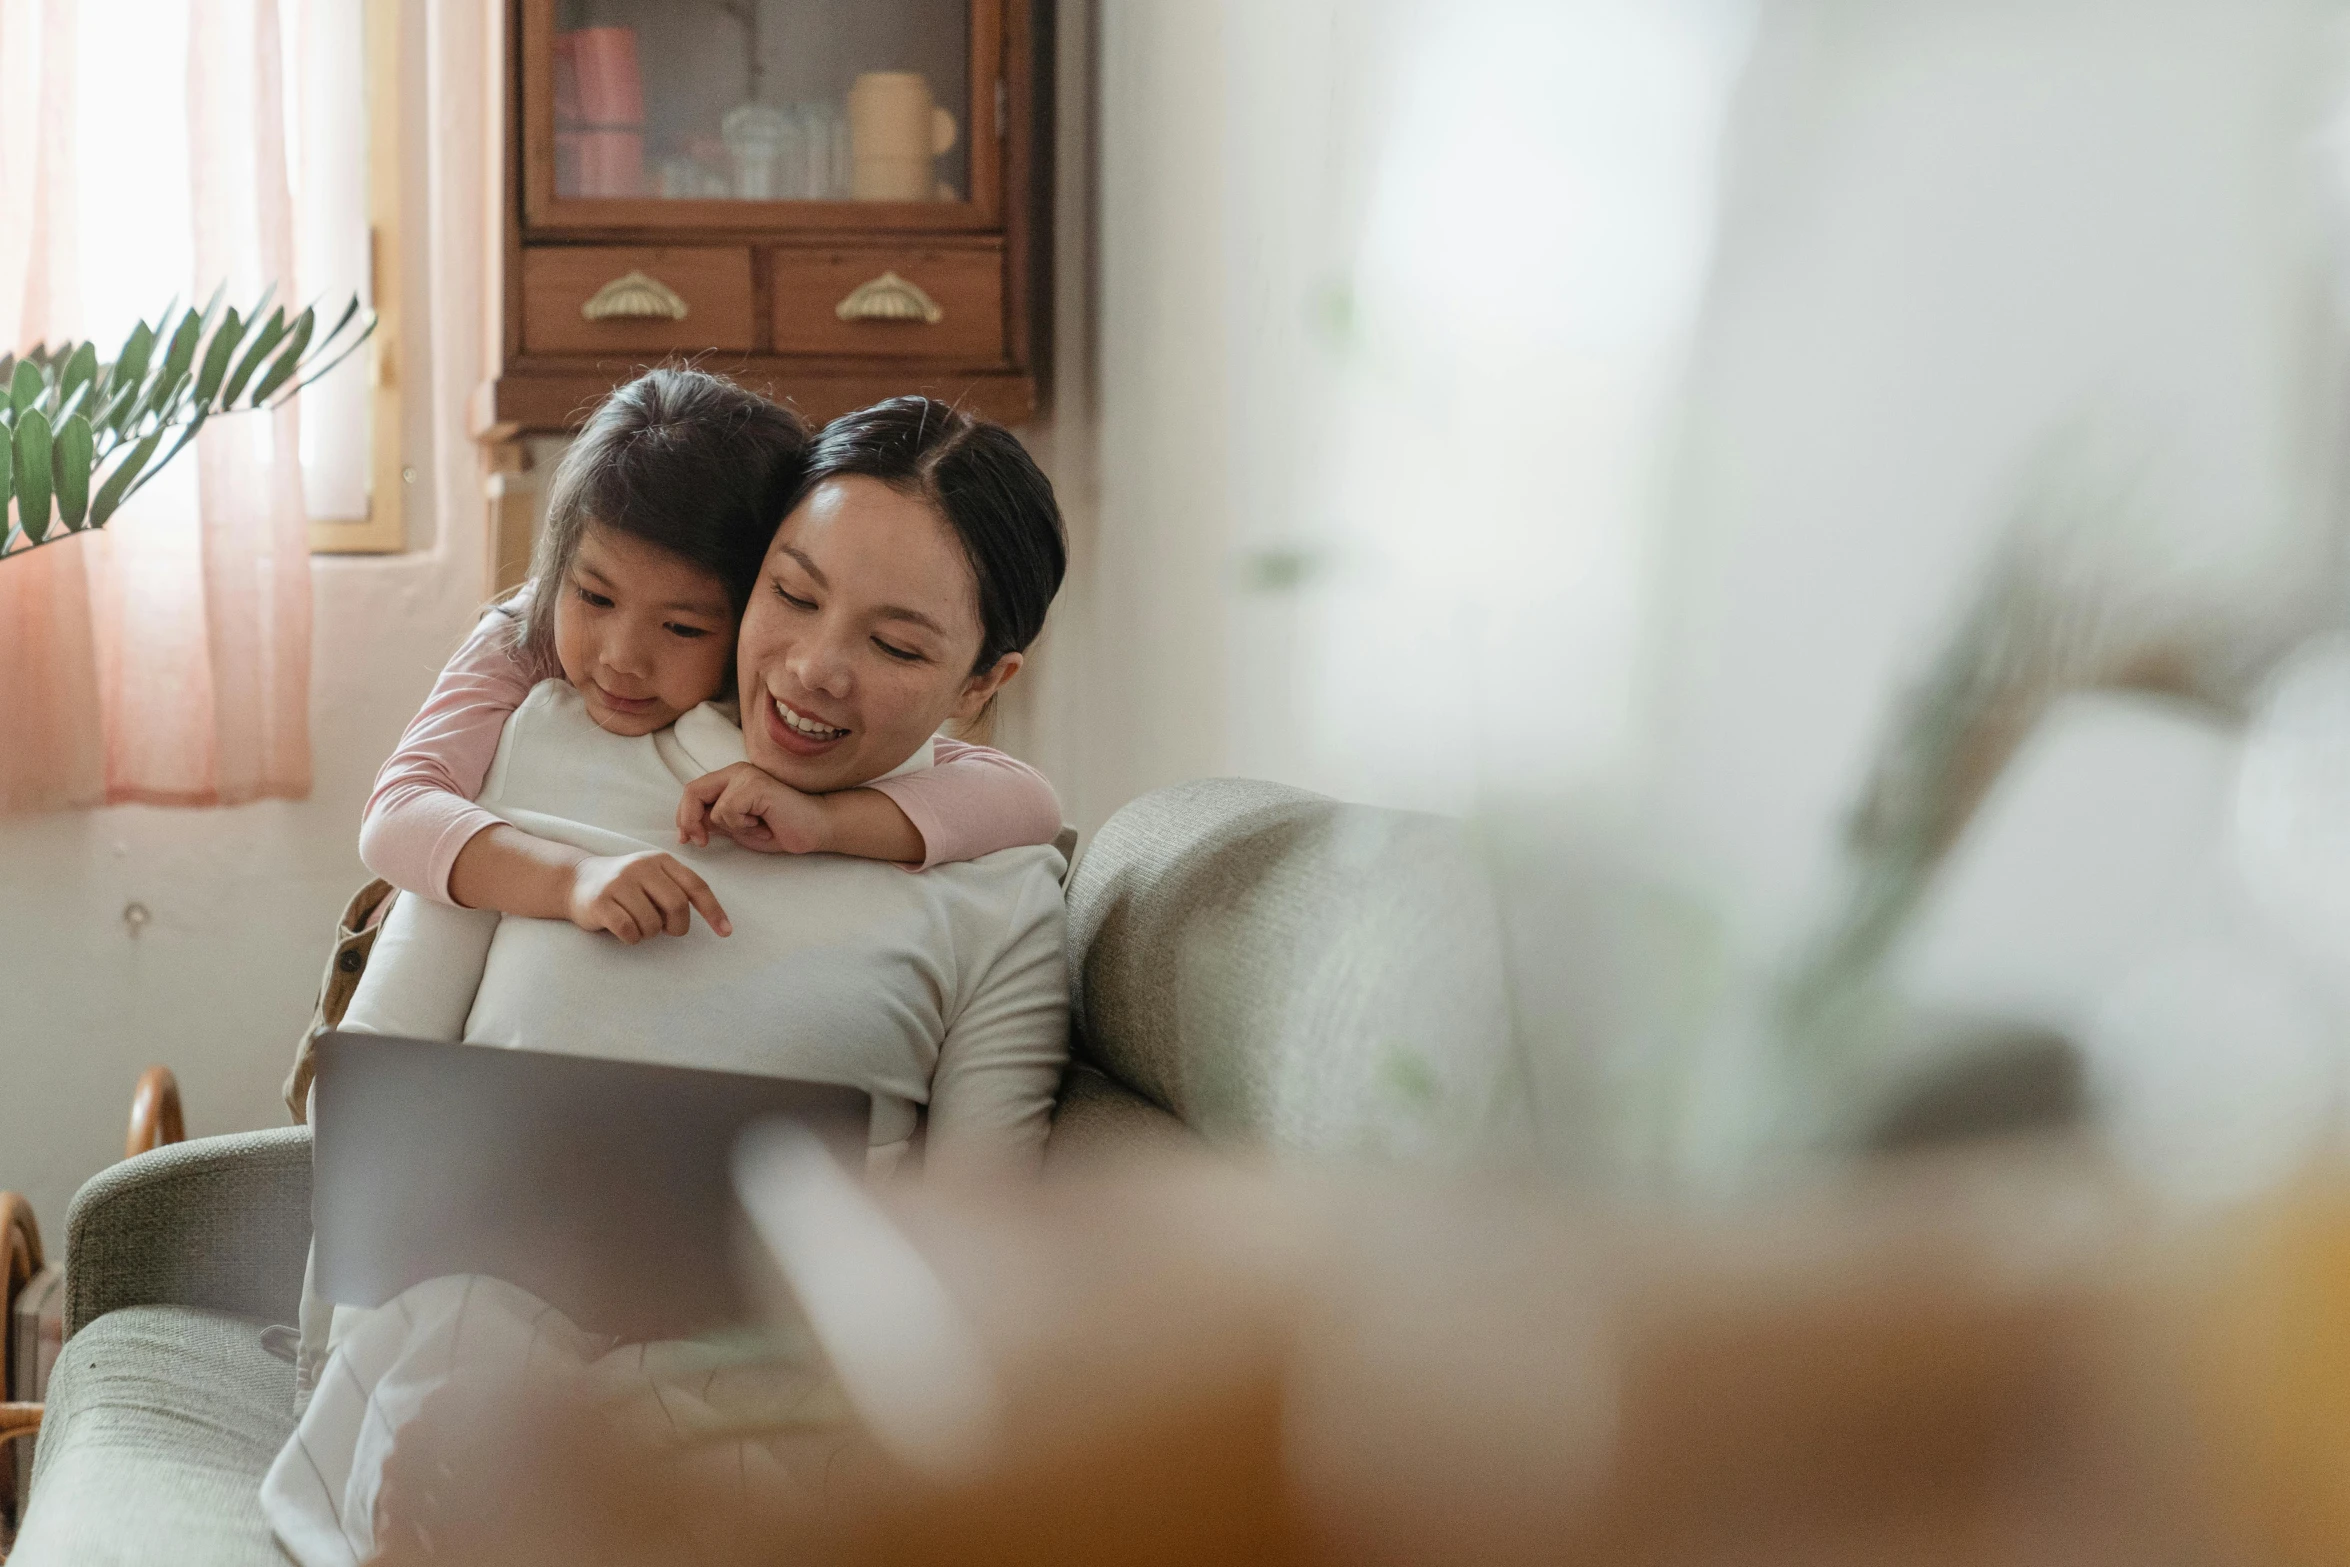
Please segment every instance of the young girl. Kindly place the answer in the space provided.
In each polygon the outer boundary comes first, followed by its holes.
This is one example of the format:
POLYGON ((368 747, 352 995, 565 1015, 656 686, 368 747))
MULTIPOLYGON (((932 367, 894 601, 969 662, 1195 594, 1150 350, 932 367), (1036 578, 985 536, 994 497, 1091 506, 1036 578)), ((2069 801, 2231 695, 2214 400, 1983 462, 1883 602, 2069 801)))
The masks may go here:
MULTIPOLYGON (((730 686, 736 626, 772 533, 803 472, 809 434, 795 415, 712 374, 659 368, 618 389, 600 408, 559 465, 529 584, 481 618, 380 772, 365 813, 359 851, 368 868, 394 886, 444 904, 567 921, 633 943, 658 934, 685 935, 695 909, 721 935, 732 926, 704 879, 666 852, 603 857, 525 833, 475 804, 507 720, 537 681, 562 678, 578 691, 598 726, 620 735, 650 735, 730 686)), ((931 768, 830 795, 808 795, 736 768, 688 789, 679 809, 679 841, 705 842, 712 828, 760 852, 826 852, 926 867, 1052 841, 1061 828, 1058 800, 1042 775, 997 750, 939 739, 931 768)))

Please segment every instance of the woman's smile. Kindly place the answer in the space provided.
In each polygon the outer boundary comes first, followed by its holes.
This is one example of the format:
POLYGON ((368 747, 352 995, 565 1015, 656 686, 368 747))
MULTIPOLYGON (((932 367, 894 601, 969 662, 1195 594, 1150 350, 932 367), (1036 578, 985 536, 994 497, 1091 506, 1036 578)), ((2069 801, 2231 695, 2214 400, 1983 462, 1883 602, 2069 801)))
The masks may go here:
POLYGON ((821 754, 849 736, 853 732, 845 727, 827 724, 777 698, 771 698, 767 708, 767 728, 776 743, 794 755, 813 756, 821 754))

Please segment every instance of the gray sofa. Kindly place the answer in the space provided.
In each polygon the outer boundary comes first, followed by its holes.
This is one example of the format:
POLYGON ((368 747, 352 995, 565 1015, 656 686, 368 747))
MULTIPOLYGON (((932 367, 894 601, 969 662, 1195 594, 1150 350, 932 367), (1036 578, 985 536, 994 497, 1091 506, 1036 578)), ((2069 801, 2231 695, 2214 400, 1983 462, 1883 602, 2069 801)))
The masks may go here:
MULTIPOLYGON (((1482 1156, 1523 1134, 1524 1082, 1510 1045, 1495 912, 1476 859, 1457 825, 1429 817, 1348 805, 1272 784, 1216 779, 1155 791, 1116 814, 1085 852, 1068 885, 1078 1061, 1066 1077, 1047 1153, 1048 1172, 1161 1143, 1191 1142, 1450 1163, 1482 1156)), ((294 1320, 309 1232, 309 1131, 294 1127, 167 1146, 104 1171, 76 1194, 67 1223, 67 1342, 51 1381, 28 1514, 12 1564, 280 1563, 257 1504, 258 1482, 292 1427, 292 1367, 263 1348, 262 1328, 294 1320)))

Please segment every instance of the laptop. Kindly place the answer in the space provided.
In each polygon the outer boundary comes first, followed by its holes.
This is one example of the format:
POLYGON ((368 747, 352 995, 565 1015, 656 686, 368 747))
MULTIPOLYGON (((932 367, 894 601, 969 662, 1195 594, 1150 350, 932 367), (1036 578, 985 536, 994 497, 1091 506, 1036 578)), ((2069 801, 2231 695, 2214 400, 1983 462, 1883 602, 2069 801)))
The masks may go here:
POLYGON ((335 1303, 375 1307, 420 1281, 449 1274, 486 1273, 530 1290, 586 1329, 632 1341, 679 1338, 749 1320, 756 1314, 736 1261, 741 1225, 729 1168, 735 1142, 750 1125, 780 1119, 803 1124, 852 1170, 862 1172, 871 1104, 864 1090, 811 1082, 523 1050, 333 1032, 317 1041, 312 1202, 317 1290, 335 1303))

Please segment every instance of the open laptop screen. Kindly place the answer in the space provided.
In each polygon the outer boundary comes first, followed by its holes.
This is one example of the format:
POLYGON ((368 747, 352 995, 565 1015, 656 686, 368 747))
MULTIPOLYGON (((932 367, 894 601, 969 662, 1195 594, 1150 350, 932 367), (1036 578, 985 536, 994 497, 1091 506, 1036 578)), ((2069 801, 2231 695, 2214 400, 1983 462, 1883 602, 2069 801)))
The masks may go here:
POLYGON ((313 1204, 317 1289, 338 1304, 377 1306, 419 1281, 450 1274, 484 1273, 528 1289, 588 1329, 631 1341, 681 1337, 751 1317, 734 1257, 739 1212, 731 1186, 730 1159, 737 1137, 753 1123, 786 1118, 810 1128, 852 1169, 862 1169, 870 1109, 865 1091, 833 1085, 540 1052, 337 1032, 317 1042, 313 1204))

